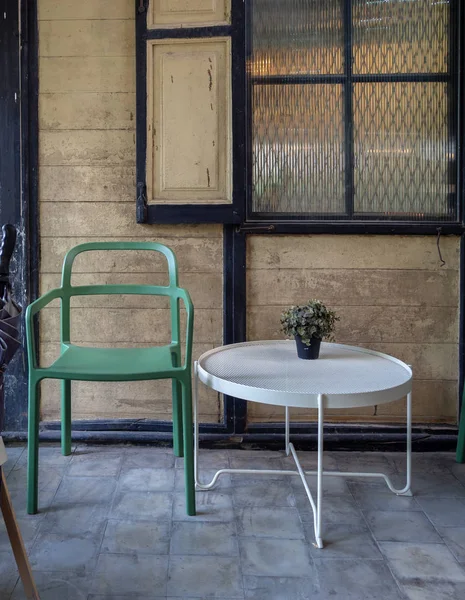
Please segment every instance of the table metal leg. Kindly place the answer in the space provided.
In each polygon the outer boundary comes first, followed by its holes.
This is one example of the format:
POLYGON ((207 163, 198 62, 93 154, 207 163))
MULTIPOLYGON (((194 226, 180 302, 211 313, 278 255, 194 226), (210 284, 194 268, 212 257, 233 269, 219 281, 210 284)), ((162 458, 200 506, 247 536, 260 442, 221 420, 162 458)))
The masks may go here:
POLYGON ((289 412, 289 407, 285 406, 285 447, 286 455, 289 456, 290 452, 289 443, 290 437, 290 433, 289 412))
POLYGON ((211 482, 207 484, 202 484, 199 479, 198 467, 199 439, 198 408, 198 362, 194 361, 194 377, 193 400, 194 431, 194 474, 195 486, 197 490, 206 491, 212 489, 220 475, 232 471, 228 469, 219 470, 214 476, 211 482))
POLYGON ((318 395, 318 454, 317 471, 304 471, 301 466, 294 447, 290 441, 289 430, 289 408, 286 406, 285 419, 285 447, 287 455, 291 454, 295 461, 297 471, 273 469, 233 469, 229 468, 218 470, 210 482, 204 484, 200 482, 198 471, 199 434, 198 415, 198 365, 195 361, 194 368, 193 409, 194 415, 194 460, 195 482, 196 489, 203 491, 211 490, 222 474, 233 473, 260 475, 299 475, 301 479, 313 511, 314 520, 315 546, 323 549, 322 532, 323 485, 323 476, 336 477, 342 477, 383 478, 391 491, 398 495, 412 495, 410 490, 411 482, 411 460, 412 438, 411 432, 412 422, 412 393, 407 394, 407 478, 405 487, 397 490, 392 484, 389 477, 383 473, 372 473, 327 471, 323 470, 324 415, 324 395, 318 395), (315 503, 306 479, 306 475, 317 475, 317 495, 315 503))
POLYGON ((411 464, 412 442, 412 394, 410 391, 407 396, 407 441, 406 464, 407 469, 406 478, 406 486, 400 490, 393 487, 388 477, 386 480, 387 485, 391 491, 398 495, 412 496, 411 487, 411 464))
POLYGON ((322 488, 323 482, 322 478, 323 474, 323 440, 324 430, 323 426, 324 422, 324 397, 320 394, 318 397, 318 452, 317 475, 317 521, 315 535, 317 548, 322 548, 323 546, 321 535, 322 534, 321 527, 322 497, 322 488))

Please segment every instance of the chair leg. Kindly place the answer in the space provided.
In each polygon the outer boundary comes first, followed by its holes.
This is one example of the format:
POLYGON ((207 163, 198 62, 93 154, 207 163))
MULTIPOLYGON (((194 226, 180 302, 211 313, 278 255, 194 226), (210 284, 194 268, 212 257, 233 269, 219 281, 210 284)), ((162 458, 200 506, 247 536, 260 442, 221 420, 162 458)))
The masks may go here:
POLYGON ((192 385, 190 375, 182 384, 182 396, 183 418, 184 452, 185 485, 186 499, 186 508, 188 516, 195 516, 196 513, 195 498, 194 462, 192 404, 192 385))
POLYGON ((39 442, 38 436, 39 432, 39 428, 40 410, 38 393, 39 383, 29 376, 28 409, 28 455, 27 478, 27 510, 28 514, 36 514, 38 510, 38 464, 39 442))
POLYGON ((36 587, 28 557, 17 521, 15 515, 11 501, 3 471, 1 474, 0 497, 0 511, 3 515, 7 532, 15 558, 20 576, 22 581, 26 597, 33 600, 39 600, 39 594, 36 587))
POLYGON ((61 445, 62 453, 65 457, 71 454, 71 380, 62 380, 61 414, 61 445))
POLYGON ((173 417, 173 449, 176 457, 184 457, 183 446, 183 426, 182 403, 182 390, 180 382, 176 379, 172 379, 172 401, 173 407, 172 411, 173 417))
POLYGON ((465 404, 462 403, 461 416, 459 426, 459 430, 457 446, 456 453, 456 461, 459 463, 465 463, 465 404))

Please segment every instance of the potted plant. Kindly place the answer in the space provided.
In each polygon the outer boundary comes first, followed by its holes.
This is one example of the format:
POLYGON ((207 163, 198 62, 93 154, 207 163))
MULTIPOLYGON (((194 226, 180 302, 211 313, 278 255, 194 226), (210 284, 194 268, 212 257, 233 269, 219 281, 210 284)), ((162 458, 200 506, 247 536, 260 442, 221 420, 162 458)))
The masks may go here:
POLYGON ((300 359, 316 359, 319 357, 320 345, 323 338, 327 338, 331 339, 331 335, 334 330, 336 321, 339 320, 334 311, 330 310, 320 300, 310 300, 307 304, 299 306, 292 306, 284 311, 281 316, 282 331, 287 335, 295 337, 297 348, 297 353, 300 359))

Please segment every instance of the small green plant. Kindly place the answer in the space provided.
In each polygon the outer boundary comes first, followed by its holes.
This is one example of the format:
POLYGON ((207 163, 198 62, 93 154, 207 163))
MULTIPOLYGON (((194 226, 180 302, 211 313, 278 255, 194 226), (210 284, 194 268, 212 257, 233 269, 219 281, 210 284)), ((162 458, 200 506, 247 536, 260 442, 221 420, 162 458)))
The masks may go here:
POLYGON ((281 324, 284 334, 291 337, 300 336, 304 345, 309 346, 311 338, 323 339, 324 338, 332 339, 331 335, 335 327, 335 323, 339 320, 334 311, 330 310, 320 300, 310 300, 306 305, 298 306, 292 306, 284 311, 281 316, 281 324))

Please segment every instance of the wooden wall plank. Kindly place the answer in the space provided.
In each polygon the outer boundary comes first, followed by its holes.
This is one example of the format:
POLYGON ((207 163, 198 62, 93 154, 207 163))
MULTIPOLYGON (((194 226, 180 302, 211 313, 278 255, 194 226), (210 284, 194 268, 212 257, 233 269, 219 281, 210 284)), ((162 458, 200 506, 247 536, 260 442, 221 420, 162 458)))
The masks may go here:
MULTIPOLYGON (((184 287, 189 291, 196 310, 206 308, 222 308, 222 274, 217 272, 205 273, 191 273, 185 272, 180 274, 180 286, 184 287)), ((96 308, 155 308, 167 306, 166 298, 134 295, 111 295, 109 296, 81 296, 73 297, 71 306, 91 309, 96 308)), ((167 273, 87 273, 73 276, 72 285, 119 284, 168 285, 168 278, 167 273)), ((60 286, 60 274, 43 274, 41 278, 41 293, 60 286)))
MULTIPOLYGON (((221 265, 222 250, 221 225, 194 225, 181 228, 175 226, 153 226, 153 235, 149 237, 141 237, 139 241, 156 241, 171 247, 176 254, 180 273, 199 272, 218 272, 221 265)), ((157 273, 166 271, 166 260, 157 253, 133 251, 129 252, 89 252, 77 257, 72 269, 78 273, 140 272, 145 273, 157 273)), ((41 272, 46 273, 61 273, 63 259, 66 252, 78 244, 96 240, 88 237, 43 237, 41 241, 41 272)), ((116 241, 120 238, 104 237, 108 241, 116 241)))
POLYGON ((425 343, 417 344, 408 342, 386 343, 378 343, 370 342, 370 349, 391 355, 411 365, 414 379, 431 380, 440 380, 444 381, 449 380, 457 382, 458 378, 458 366, 457 343, 425 343))
POLYGON ((346 307, 351 305, 417 306, 457 306, 458 288, 457 272, 452 270, 430 270, 354 269, 275 269, 249 270, 247 279, 248 301, 249 306, 288 305, 305 303, 311 298, 318 298, 330 306, 343 303, 346 307))
POLYGON ((136 192, 135 171, 135 166, 114 165, 106 166, 47 166, 43 165, 40 170, 39 191, 41 202, 47 201, 64 202, 105 202, 109 204, 117 202, 130 202, 133 207, 136 192))
POLYGON ((38 5, 38 16, 39 20, 56 20, 109 19, 134 19, 135 11, 135 6, 133 0, 79 0, 39 0, 38 5))
MULTIPOLYGON (((397 343, 401 341, 407 341, 417 343, 458 343, 458 309, 450 307, 414 307, 410 306, 400 307, 354 306, 334 306, 341 319, 337 325, 336 340, 342 343, 350 343, 365 344, 385 342, 397 343)), ((283 339, 284 335, 280 331, 280 315, 283 307, 275 306, 249 307, 247 325, 248 336, 249 340, 270 339, 283 339)))
MULTIPOLYGON (((247 242, 247 261, 248 269, 294 269, 299 267, 309 269, 410 269, 432 270, 439 269, 441 264, 438 253, 435 236, 402 236, 368 235, 360 236, 338 235, 272 235, 254 236, 250 235, 247 242)), ((459 270, 459 245, 457 236, 443 236, 440 240, 441 253, 446 263, 440 270, 459 270)))
MULTIPOLYGON (((167 344, 170 340, 170 309, 133 309, 129 311, 124 308, 117 309, 113 308, 109 309, 94 308, 90 311, 82 308, 73 308, 71 312, 71 341, 75 343, 88 342, 98 344, 102 342, 117 344, 124 342, 160 344, 167 344)), ((210 343, 216 345, 221 345, 222 337, 222 311, 218 309, 198 309, 195 314, 194 332, 196 343, 210 343)), ((41 312, 42 334, 41 338, 42 342, 56 342, 60 340, 59 325, 59 308, 46 308, 41 312)), ((182 330, 185 331, 185 318, 183 313, 181 316, 182 330)))
POLYGON ((113 203, 110 214, 106 203, 70 203, 42 202, 40 207, 41 223, 41 236, 46 237, 95 237, 101 239, 109 237, 130 238, 138 238, 152 235, 154 240, 156 234, 152 226, 137 224, 135 220, 135 207, 127 203, 113 203))
MULTIPOLYGON (((145 419, 172 420, 171 381, 149 381, 147 382, 110 383, 92 382, 72 382, 72 394, 73 400, 72 407, 73 419, 145 419)), ((222 421, 223 405, 221 395, 210 389, 199 390, 199 417, 201 421, 217 423, 222 421)), ((47 420, 60 420, 59 386, 57 381, 46 380, 41 384, 42 408, 42 419, 47 420)))
POLYGON ((106 57, 113 56, 135 56, 134 19, 126 20, 59 20, 39 21, 39 34, 40 40, 39 57, 77 57, 102 56, 106 57))
POLYGON ((78 131, 42 131, 41 136, 41 142, 39 150, 39 164, 51 166, 68 165, 122 165, 133 166, 135 159, 135 133, 131 131, 117 130, 82 130, 78 131))
POLYGON ((39 89, 41 93, 88 92, 116 92, 135 93, 135 61, 133 57, 41 57, 39 64, 39 89))
MULTIPOLYGON (((413 382, 412 402, 413 422, 422 424, 445 423, 455 422, 457 417, 457 381, 444 381, 418 380, 413 382)), ((325 422, 334 423, 343 421, 350 422, 379 424, 388 423, 406 423, 406 409, 405 400, 400 400, 396 402, 370 407, 327 411, 325 415, 325 422)), ((283 422, 284 408, 256 403, 248 403, 250 422, 283 422)), ((314 423, 317 419, 317 413, 315 409, 291 409, 291 421, 310 422, 314 423)))
POLYGON ((135 93, 106 93, 74 92, 66 94, 62 93, 42 94, 39 103, 39 126, 41 130, 98 129, 135 129, 135 93))

